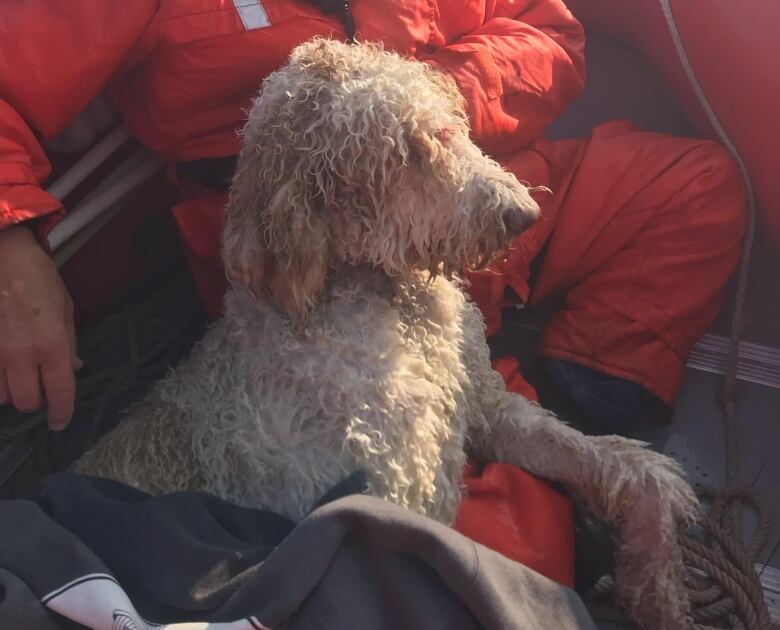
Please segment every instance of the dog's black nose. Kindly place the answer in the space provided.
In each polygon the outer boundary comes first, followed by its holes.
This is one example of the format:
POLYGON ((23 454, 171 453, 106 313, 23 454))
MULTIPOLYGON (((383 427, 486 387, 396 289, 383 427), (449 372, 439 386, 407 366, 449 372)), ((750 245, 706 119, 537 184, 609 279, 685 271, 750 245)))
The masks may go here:
POLYGON ((533 214, 518 207, 514 206, 508 208, 503 211, 502 216, 503 223, 507 232, 513 235, 518 235, 525 231, 534 221, 533 214))

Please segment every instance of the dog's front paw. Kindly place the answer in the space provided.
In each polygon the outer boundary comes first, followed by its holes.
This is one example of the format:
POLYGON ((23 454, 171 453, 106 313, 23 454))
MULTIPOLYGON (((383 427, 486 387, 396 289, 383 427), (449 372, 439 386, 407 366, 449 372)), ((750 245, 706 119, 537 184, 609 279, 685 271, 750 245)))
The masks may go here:
POLYGON ((618 602, 635 622, 644 628, 656 630, 675 630, 687 627, 689 604, 684 582, 686 573, 677 539, 680 526, 689 524, 697 518, 698 502, 691 486, 685 481, 681 467, 672 459, 647 449, 639 443, 621 438, 600 438, 606 460, 612 463, 608 466, 614 486, 610 495, 613 501, 610 511, 617 531, 615 590, 618 602))
POLYGON ((661 508, 668 511, 676 524, 689 525, 697 520, 699 513, 699 502, 692 487, 685 479, 683 469, 677 461, 663 454, 650 450, 645 443, 616 436, 594 437, 598 445, 597 449, 604 466, 602 472, 604 482, 601 489, 605 496, 605 507, 611 520, 619 521, 636 511, 642 498, 657 497, 661 508))

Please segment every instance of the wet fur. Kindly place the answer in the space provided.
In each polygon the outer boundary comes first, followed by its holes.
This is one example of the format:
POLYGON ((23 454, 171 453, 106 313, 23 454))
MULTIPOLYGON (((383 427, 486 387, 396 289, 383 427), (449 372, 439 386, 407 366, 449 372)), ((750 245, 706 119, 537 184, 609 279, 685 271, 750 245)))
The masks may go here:
POLYGON ((223 257, 233 286, 226 297, 225 314, 181 365, 119 426, 77 464, 80 471, 113 478, 156 493, 200 489, 243 505, 268 508, 299 520, 325 491, 357 469, 367 472, 372 494, 451 524, 461 498, 461 476, 467 452, 484 461, 503 461, 561 483, 618 531, 617 593, 624 608, 645 627, 661 630, 684 627, 688 607, 676 534, 679 523, 694 519, 697 501, 675 462, 623 437, 585 437, 524 397, 507 392, 500 376, 491 369, 482 316, 451 275, 465 266, 485 264, 508 246, 511 239, 502 217, 508 208, 520 209, 530 225, 539 212, 527 189, 470 143, 462 102, 452 81, 423 65, 371 47, 316 40, 296 48, 289 64, 267 79, 250 112, 226 216, 223 257))

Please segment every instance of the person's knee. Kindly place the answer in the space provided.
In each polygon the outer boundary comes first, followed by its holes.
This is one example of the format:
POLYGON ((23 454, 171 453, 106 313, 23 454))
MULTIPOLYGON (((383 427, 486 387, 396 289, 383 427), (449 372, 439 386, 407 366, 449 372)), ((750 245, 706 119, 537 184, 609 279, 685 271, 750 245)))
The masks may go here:
POLYGON ((701 140, 680 167, 690 172, 689 183, 691 193, 706 200, 702 207, 706 210, 707 214, 722 227, 727 227, 735 235, 741 236, 745 228, 747 213, 747 195, 744 177, 734 156, 725 148, 716 142, 701 140))
POLYGON ((734 180, 742 184, 742 179, 737 162, 730 151, 717 142, 709 140, 696 140, 693 150, 689 152, 683 162, 687 163, 686 167, 711 177, 714 182, 734 180))
POLYGON ((575 362, 545 357, 543 363, 549 376, 553 379, 563 393, 570 397, 590 420, 594 430, 610 433, 614 431, 614 427, 624 423, 636 420, 644 422, 665 423, 670 419, 670 408, 654 394, 640 385, 625 379, 616 377, 575 362))

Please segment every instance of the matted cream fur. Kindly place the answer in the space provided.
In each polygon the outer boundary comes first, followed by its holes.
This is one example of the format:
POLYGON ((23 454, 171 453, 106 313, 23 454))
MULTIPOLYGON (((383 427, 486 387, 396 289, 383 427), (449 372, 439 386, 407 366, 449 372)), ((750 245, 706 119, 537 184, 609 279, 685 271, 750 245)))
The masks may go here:
POLYGON ((563 484, 617 530, 617 593, 624 608, 645 627, 660 630, 684 627, 688 606, 682 585, 684 570, 676 539, 678 523, 693 520, 697 502, 677 463, 626 438, 584 436, 525 398, 507 392, 500 376, 491 369, 482 317, 451 276, 465 265, 483 265, 505 250, 511 238, 534 220, 539 212, 526 187, 482 154, 470 140, 462 103, 453 82, 426 66, 370 46, 316 40, 296 48, 288 65, 267 78, 251 109, 226 214, 224 256, 232 286, 226 298, 225 313, 179 368, 169 375, 131 415, 76 465, 81 472, 114 478, 155 493, 197 488, 243 505, 268 508, 299 520, 324 492, 359 468, 367 473, 372 494, 451 524, 461 497, 461 476, 467 452, 485 461, 504 461, 563 484))

